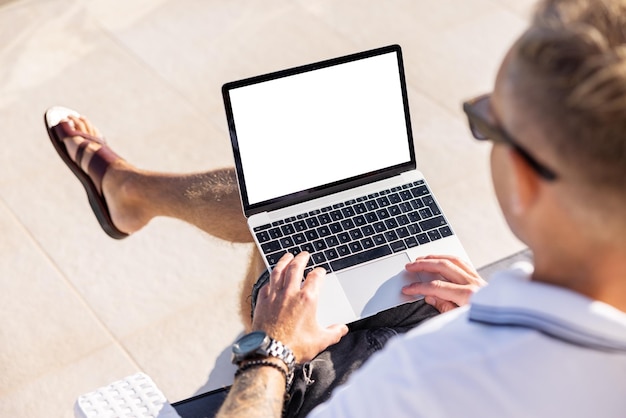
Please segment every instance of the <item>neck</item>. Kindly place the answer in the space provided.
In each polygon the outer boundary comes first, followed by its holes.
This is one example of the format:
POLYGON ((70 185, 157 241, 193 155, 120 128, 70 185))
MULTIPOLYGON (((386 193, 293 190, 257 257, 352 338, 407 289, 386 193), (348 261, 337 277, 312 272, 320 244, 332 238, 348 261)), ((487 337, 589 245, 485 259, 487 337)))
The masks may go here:
POLYGON ((572 251, 572 242, 559 245, 552 245, 534 250, 535 258, 535 270, 531 279, 555 285, 572 290, 593 299, 604 302, 626 313, 626 252, 625 248, 608 248, 608 246, 582 246, 580 251, 572 251))

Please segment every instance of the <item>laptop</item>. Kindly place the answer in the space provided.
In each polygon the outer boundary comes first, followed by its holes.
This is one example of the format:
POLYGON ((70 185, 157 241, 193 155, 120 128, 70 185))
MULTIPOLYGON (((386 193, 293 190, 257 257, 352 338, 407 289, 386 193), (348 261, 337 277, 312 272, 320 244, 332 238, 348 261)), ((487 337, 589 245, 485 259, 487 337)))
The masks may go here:
POLYGON ((222 89, 244 214, 256 243, 270 271, 283 254, 307 251, 312 255, 306 270, 321 266, 328 272, 320 294, 318 319, 322 325, 353 322, 392 307, 419 299, 402 295, 401 287, 412 282, 433 280, 433 274, 414 274, 406 272, 405 265, 417 257, 432 254, 452 254, 468 261, 467 255, 448 222, 416 162, 401 49, 398 44, 228 83, 222 89))

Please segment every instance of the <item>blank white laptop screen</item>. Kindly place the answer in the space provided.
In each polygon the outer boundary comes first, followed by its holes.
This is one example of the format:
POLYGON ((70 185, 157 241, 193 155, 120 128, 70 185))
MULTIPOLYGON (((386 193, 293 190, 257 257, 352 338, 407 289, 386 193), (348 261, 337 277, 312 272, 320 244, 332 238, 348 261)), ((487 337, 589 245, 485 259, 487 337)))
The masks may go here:
POLYGON ((229 93, 248 199, 251 205, 379 170, 411 161, 397 56, 395 52, 385 54, 232 89, 229 93))

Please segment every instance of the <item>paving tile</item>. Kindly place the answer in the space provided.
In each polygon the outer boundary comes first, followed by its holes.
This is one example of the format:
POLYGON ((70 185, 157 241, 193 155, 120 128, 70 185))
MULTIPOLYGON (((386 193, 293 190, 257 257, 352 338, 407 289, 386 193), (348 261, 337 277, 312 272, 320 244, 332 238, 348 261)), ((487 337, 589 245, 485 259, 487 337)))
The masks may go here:
POLYGON ((538 1, 536 0, 494 0, 494 3, 501 5, 508 9, 513 11, 523 18, 526 19, 530 19, 531 16, 538 1))
POLYGON ((71 418, 75 416, 73 410, 76 399, 81 395, 87 393, 137 372, 137 368, 128 359, 116 345, 110 345, 88 353, 65 367, 34 378, 24 385, 15 387, 9 392, 0 396, 0 416, 7 417, 48 417, 71 418))
POLYGON ((275 0, 261 3, 248 0, 236 0, 227 2, 213 1, 207 3, 171 1, 163 3, 135 20, 132 26, 120 27, 105 13, 110 7, 110 1, 93 2, 92 10, 117 39, 173 86, 199 109, 204 112, 227 132, 220 87, 226 82, 353 52, 355 48, 318 19, 291 2, 275 0))
POLYGON ((206 296, 205 300, 179 312, 149 327, 122 339, 121 343, 129 350, 145 372, 157 382, 159 387, 172 402, 188 398, 194 395, 232 384, 235 368, 230 362, 231 345, 242 330, 237 310, 239 295, 239 285, 224 286, 213 294, 206 296))
MULTIPOLYGON (((85 302, 36 244, 26 230, 19 225, 17 218, 0 202, 0 229, 4 238, 0 242, 0 274, 3 289, 0 295, 0 305, 5 313, 0 333, 0 339, 3 343, 0 348, 0 400, 32 381, 46 375, 58 373, 85 357, 115 342, 85 302)), ((25 416, 21 415, 5 415, 1 416, 25 416)))
POLYGON ((525 25, 524 19, 508 10, 496 7, 489 1, 460 2, 449 0, 436 2, 399 0, 392 2, 368 2, 366 7, 362 7, 362 2, 354 0, 338 2, 319 0, 306 3, 309 10, 314 13, 347 38, 353 40, 360 48, 364 49, 391 43, 399 43, 403 48, 408 84, 442 104, 456 115, 460 113, 460 101, 481 92, 490 90, 499 64, 507 49, 525 25))
POLYGON ((437 198, 449 220, 455 232, 461 241, 475 267, 481 267, 526 248, 510 231, 503 217, 493 191, 489 171, 477 171, 474 175, 459 179, 457 183, 437 191, 437 198))

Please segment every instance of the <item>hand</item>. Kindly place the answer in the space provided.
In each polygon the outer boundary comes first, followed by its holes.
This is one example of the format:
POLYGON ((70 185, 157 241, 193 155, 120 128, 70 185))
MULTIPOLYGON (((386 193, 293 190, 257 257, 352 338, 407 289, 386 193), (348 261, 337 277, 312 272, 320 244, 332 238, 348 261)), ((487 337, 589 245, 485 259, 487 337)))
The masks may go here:
POLYGON ((295 257, 288 253, 282 257, 272 271, 268 285, 264 286, 259 293, 251 329, 265 331, 268 335, 284 344, 293 351, 298 363, 303 363, 311 360, 318 354, 329 346, 338 342, 348 331, 347 325, 333 325, 327 328, 322 328, 317 321, 316 316, 319 291, 326 272, 323 268, 316 268, 307 275, 306 280, 302 283, 305 267, 309 259, 308 252, 302 252, 295 257))
POLYGON ((440 274, 444 279, 424 283, 420 282, 413 283, 404 287, 402 293, 408 295, 425 295, 425 302, 433 306, 441 312, 445 312, 468 303, 472 294, 487 284, 470 265, 456 257, 450 256, 432 255, 418 258, 412 263, 407 264, 406 269, 410 272, 426 272, 440 274))

